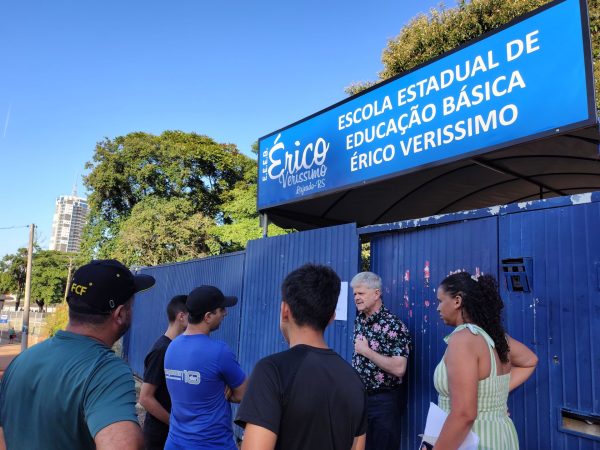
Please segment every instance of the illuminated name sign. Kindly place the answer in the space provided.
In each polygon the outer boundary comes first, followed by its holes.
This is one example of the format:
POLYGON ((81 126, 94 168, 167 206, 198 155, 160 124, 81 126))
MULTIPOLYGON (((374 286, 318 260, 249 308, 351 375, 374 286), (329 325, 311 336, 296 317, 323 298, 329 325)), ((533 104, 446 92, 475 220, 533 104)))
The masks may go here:
POLYGON ((293 202, 458 159, 464 158, 528 140, 560 133, 596 122, 592 86, 591 61, 587 20, 579 0, 564 0, 554 2, 511 25, 410 72, 395 78, 259 140, 259 181, 258 206, 260 210, 277 205, 293 202))

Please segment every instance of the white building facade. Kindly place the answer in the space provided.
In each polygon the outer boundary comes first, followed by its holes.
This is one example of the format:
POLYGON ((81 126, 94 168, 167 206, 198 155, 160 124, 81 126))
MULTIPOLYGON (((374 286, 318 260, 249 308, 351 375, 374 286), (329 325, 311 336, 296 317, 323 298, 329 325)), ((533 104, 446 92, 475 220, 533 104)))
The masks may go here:
POLYGON ((52 232, 49 249, 65 252, 75 252, 79 251, 82 235, 83 228, 86 222, 88 213, 88 207, 87 200, 83 198, 72 195, 70 196, 60 196, 56 201, 56 206, 53 219, 52 232))

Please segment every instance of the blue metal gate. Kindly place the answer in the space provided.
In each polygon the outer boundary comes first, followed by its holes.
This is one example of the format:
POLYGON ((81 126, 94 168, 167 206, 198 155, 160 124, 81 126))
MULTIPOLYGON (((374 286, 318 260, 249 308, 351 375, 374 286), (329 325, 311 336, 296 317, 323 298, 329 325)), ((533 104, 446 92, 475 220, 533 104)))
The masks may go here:
POLYGON ((535 375, 522 387, 511 394, 509 408, 513 413, 522 448, 536 450, 558 449, 563 450, 600 449, 600 234, 600 202, 517 212, 500 216, 500 261, 530 260, 527 283, 531 292, 509 290, 510 281, 501 283, 501 293, 507 309, 507 330, 528 345, 538 354, 539 362, 535 375))
POLYGON ((423 431, 429 401, 438 401, 432 382, 433 370, 446 349, 442 338, 452 330, 443 324, 436 313, 436 288, 440 281, 452 271, 461 270, 493 274, 498 278, 505 305, 505 321, 507 332, 534 350, 539 358, 539 364, 532 378, 509 396, 509 409, 518 432, 521 448, 529 450, 600 450, 600 320, 600 192, 525 203, 363 228, 358 233, 373 236, 371 248, 372 269, 383 277, 384 301, 408 326, 415 341, 407 378, 409 395, 408 408, 403 418, 401 450, 418 448, 417 434, 423 431))
MULTIPOLYGON (((239 306, 232 308, 222 327, 214 336, 227 342, 237 354, 243 369, 249 373, 258 359, 287 347, 279 331, 280 286, 286 274, 307 262, 326 264, 334 268, 344 282, 349 282, 359 268, 359 234, 371 236, 371 269, 382 276, 384 303, 409 326, 414 343, 407 376, 408 408, 403 418, 401 450, 417 449, 430 400, 437 401, 432 379, 434 369, 446 349, 442 338, 452 330, 438 318, 435 288, 452 271, 462 270, 492 274, 499 278, 502 296, 505 301, 507 331, 533 349, 539 357, 539 365, 533 377, 510 396, 509 406, 523 449, 600 450, 600 344, 600 192, 459 213, 358 229, 352 224, 251 241, 246 252, 140 270, 157 278, 156 288, 139 294, 134 307, 134 324, 124 345, 134 372, 142 374, 144 356, 154 341, 166 328, 165 304, 172 295, 188 292, 198 284, 213 284, 241 299, 239 306)), ((327 330, 326 339, 331 347, 350 361, 355 310, 349 286, 346 320, 337 320, 327 330)))
MULTIPOLYGON (((240 363, 245 371, 250 372, 254 365, 260 358, 287 348, 278 328, 281 297, 281 283, 289 272, 306 263, 316 263, 328 265, 336 271, 342 280, 348 282, 358 269, 359 252, 358 239, 355 224, 350 224, 252 241, 247 245, 244 284, 244 294, 242 308, 242 324, 240 336, 240 363)), ((349 361, 352 351, 352 334, 355 309, 350 295, 347 296, 348 311, 347 320, 337 320, 327 328, 325 336, 329 345, 349 361)))
MULTIPOLYGON (((155 341, 167 328, 166 304, 174 295, 187 294, 195 287, 204 284, 217 286, 227 295, 236 295, 241 303, 244 262, 244 252, 230 254, 185 262, 142 268, 138 272, 156 277, 156 285, 148 291, 137 294, 134 306, 133 325, 125 337, 123 347, 132 370, 139 376, 143 375, 143 360, 155 341)), ((225 341, 236 354, 238 350, 241 307, 238 303, 236 307, 228 308, 228 315, 218 330, 210 335, 216 338, 225 341)))
POLYGON ((408 407, 403 416, 401 449, 417 449, 420 441, 418 434, 423 432, 430 400, 437 404, 437 395, 433 386, 433 370, 446 349, 442 338, 452 331, 439 319, 437 311, 436 287, 451 271, 464 270, 497 274, 497 217, 489 217, 460 223, 452 223, 431 227, 415 227, 403 232, 382 235, 371 239, 371 269, 382 277, 384 304, 408 326, 413 340, 413 347, 405 380, 408 390, 408 407))

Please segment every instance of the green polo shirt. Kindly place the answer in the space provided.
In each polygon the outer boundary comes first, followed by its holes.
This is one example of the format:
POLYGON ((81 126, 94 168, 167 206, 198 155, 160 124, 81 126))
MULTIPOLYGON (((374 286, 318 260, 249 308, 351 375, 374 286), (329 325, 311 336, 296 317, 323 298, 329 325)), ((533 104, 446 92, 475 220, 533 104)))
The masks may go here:
POLYGON ((111 349, 95 339, 65 331, 59 331, 55 336, 32 347, 15 358, 5 372, 0 388, 0 424, 3 429, 5 440, 9 449, 45 449, 49 450, 86 449, 95 449, 94 438, 99 431, 110 424, 121 421, 137 421, 135 408, 136 400, 134 382, 131 370, 124 361, 117 357, 111 349))

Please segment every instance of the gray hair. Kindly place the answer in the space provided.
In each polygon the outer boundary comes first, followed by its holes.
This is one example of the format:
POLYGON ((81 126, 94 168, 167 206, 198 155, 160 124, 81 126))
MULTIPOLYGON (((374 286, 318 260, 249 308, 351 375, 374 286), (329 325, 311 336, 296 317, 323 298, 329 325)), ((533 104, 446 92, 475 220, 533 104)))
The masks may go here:
POLYGON ((382 285, 382 281, 380 276, 372 272, 361 272, 356 275, 352 279, 350 284, 352 288, 356 288, 357 286, 362 285, 369 289, 379 289, 381 292, 382 285))

